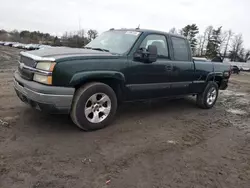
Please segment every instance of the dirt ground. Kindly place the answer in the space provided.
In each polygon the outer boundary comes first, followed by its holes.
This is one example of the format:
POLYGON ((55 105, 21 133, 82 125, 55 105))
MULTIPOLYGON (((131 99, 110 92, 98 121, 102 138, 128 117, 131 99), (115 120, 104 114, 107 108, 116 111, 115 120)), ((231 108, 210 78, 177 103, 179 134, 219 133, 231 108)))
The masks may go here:
POLYGON ((13 72, 17 67, 17 63, 19 50, 13 48, 0 46, 0 188, 74 188, 103 188, 107 187, 114 188, 167 188, 171 187, 176 188, 180 187, 197 188, 213 187, 234 188, 250 188, 250 110, 249 106, 250 100, 250 73, 242 73, 232 76, 228 90, 220 92, 220 96, 214 108, 209 110, 203 110, 196 107, 194 98, 170 101, 166 100, 125 104, 120 107, 115 122, 110 126, 102 130, 91 132, 80 131, 70 120, 69 116, 59 115, 47 115, 32 109, 24 104, 17 98, 13 88, 13 72))

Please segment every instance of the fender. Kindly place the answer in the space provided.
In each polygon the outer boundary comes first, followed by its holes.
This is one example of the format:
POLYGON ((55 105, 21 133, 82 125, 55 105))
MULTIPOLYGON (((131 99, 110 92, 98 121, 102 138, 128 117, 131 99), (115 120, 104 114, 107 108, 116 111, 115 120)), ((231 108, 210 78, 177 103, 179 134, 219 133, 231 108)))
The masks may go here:
POLYGON ((214 81, 216 76, 221 77, 223 77, 223 73, 221 72, 212 72, 208 74, 206 79, 206 83, 207 82, 211 80, 213 80, 214 81))
POLYGON ((85 72, 81 72, 74 74, 70 81, 70 86, 75 86, 85 82, 88 80, 105 79, 110 78, 118 80, 124 84, 125 82, 125 77, 123 73, 116 71, 83 71, 85 72))

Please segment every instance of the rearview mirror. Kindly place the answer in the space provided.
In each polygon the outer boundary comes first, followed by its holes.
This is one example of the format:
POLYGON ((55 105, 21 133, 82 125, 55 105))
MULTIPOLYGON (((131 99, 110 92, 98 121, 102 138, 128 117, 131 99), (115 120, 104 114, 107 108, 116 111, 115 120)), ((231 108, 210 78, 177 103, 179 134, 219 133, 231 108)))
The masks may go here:
POLYGON ((141 49, 134 54, 134 59, 138 61, 140 61, 144 63, 151 63, 156 61, 157 59, 157 47, 154 45, 149 45, 147 49, 141 49))

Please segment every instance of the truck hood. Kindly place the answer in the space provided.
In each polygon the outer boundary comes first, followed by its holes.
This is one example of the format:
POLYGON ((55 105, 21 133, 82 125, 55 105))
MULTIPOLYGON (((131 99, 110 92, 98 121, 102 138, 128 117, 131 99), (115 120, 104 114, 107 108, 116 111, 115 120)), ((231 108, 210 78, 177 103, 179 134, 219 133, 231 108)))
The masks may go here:
POLYGON ((46 48, 38 50, 23 52, 19 53, 22 55, 33 59, 37 61, 55 61, 61 59, 67 58, 82 57, 91 56, 89 57, 104 56, 116 57, 119 55, 115 55, 109 52, 100 51, 96 50, 86 49, 77 48, 61 47, 54 47, 50 48, 46 48))

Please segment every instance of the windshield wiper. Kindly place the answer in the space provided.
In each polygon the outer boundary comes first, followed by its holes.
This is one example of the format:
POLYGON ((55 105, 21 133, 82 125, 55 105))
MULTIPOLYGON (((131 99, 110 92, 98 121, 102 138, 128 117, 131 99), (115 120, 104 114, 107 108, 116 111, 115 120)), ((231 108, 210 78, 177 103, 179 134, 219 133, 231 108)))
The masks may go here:
POLYGON ((102 51, 109 52, 109 50, 101 48, 92 48, 93 50, 97 50, 102 51))
POLYGON ((96 50, 100 51, 109 52, 109 50, 101 48, 95 48, 89 47, 85 47, 83 48, 89 49, 96 50))

